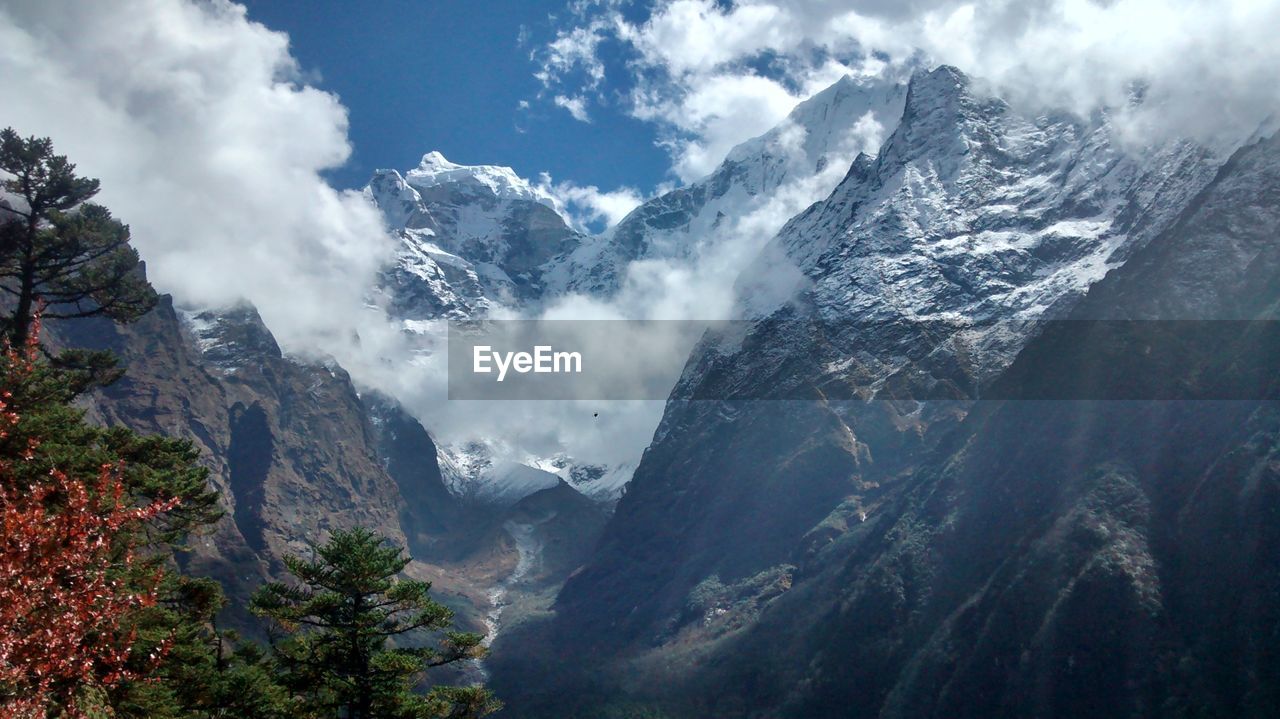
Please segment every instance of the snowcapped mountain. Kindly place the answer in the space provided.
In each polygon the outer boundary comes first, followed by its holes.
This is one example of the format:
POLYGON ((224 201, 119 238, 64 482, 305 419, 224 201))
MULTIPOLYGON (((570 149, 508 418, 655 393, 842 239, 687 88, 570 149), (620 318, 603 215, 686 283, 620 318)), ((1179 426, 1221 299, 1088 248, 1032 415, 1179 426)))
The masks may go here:
POLYGON ((794 214, 832 191, 858 152, 873 151, 897 122, 906 93, 905 85, 885 80, 859 82, 847 76, 797 106, 777 127, 732 149, 722 164, 705 179, 649 200, 627 215, 616 227, 587 243, 561 262, 556 272, 559 284, 569 291, 596 294, 614 293, 624 281, 628 262, 645 259, 688 258, 699 253, 709 254, 718 246, 730 243, 747 245, 735 254, 750 255, 794 214))
POLYGON ((554 197, 545 190, 533 186, 526 180, 517 176, 511 168, 498 166, 465 166, 450 162, 437 151, 431 151, 423 157, 418 167, 407 172, 406 180, 409 185, 424 191, 443 185, 454 185, 460 188, 471 188, 479 196, 491 196, 504 200, 519 200, 542 203, 554 209, 556 205, 554 197))
MULTIPOLYGON (((500 166, 461 166, 432 151, 412 171, 379 171, 365 190, 402 241, 397 264, 382 277, 383 304, 411 332, 427 331, 430 320, 537 315, 543 307, 576 294, 607 301, 625 290, 630 270, 638 260, 678 263, 710 282, 716 273, 736 283, 737 315, 765 322, 753 335, 776 356, 793 357, 810 368, 761 385, 759 367, 736 351, 739 337, 694 356, 677 391, 733 397, 733 387, 786 394, 808 383, 845 397, 859 387, 904 394, 922 389, 963 398, 1007 364, 1042 318, 1058 316, 1095 282, 1158 232, 1211 176, 1214 162, 1206 150, 1180 141, 1147 148, 1121 147, 1105 113, 1086 119, 1062 113, 1030 116, 976 90, 961 72, 947 67, 917 72, 907 84, 844 78, 801 104, 775 129, 733 149, 718 169, 703 180, 653 198, 604 233, 590 237, 570 227, 549 191, 500 166), (941 348, 925 325, 936 320, 959 326, 941 348), (805 323, 821 324, 820 340, 805 323)), ((580 466, 570 455, 534 456, 491 437, 473 437, 441 447, 443 465, 459 467, 455 491, 477 497, 494 495, 483 486, 500 487, 509 501, 542 487, 544 475, 493 470, 510 462, 550 471, 589 493, 615 495, 623 483, 620 467, 580 466)), ((908 404, 892 422, 904 427, 933 422, 908 404)), ((626 307, 634 317, 647 317, 649 306, 626 307)), ((947 423, 963 415, 947 409, 947 423)))
MULTIPOLYGON (((495 316, 536 316, 542 307, 576 294, 604 300, 614 296, 626 285, 628 268, 638 259, 694 263, 704 256, 731 282, 743 258, 749 258, 791 217, 838 185, 854 156, 878 146, 900 117, 907 90, 902 83, 859 81, 846 77, 799 105, 778 127, 733 149, 721 166, 705 179, 647 201, 607 232, 592 236, 575 231, 557 211, 558 202, 545 188, 532 184, 506 167, 457 165, 436 152, 427 153, 418 168, 404 172, 379 170, 365 189, 401 242, 396 264, 384 274, 378 293, 391 314, 411 332, 430 332, 430 321, 495 316)), ((459 468, 457 491, 474 496, 492 495, 483 485, 501 486, 511 499, 542 487, 543 475, 504 472, 499 480, 489 463, 494 447, 484 450, 485 462, 471 461, 478 448, 493 444, 494 438, 479 437, 442 448, 442 464, 459 468)), ((578 463, 568 456, 520 457, 514 461, 554 472, 585 492, 617 496, 631 468, 578 463)), ((648 317, 649 307, 627 308, 637 318, 648 317)))
POLYGON ((491 447, 481 442, 470 442, 441 452, 439 461, 446 484, 455 496, 486 503, 509 504, 529 494, 557 485, 562 480, 557 474, 526 464, 494 457, 494 453, 491 447))
POLYGON ((1178 333, 1188 320, 1233 319, 1250 323, 1193 323, 1234 327, 1212 351, 1190 360, 1160 343, 1115 341, 1092 322, 1059 322, 1029 342, 1005 380, 1055 385, 1083 374, 1101 386, 1133 386, 1150 380, 1251 388, 1235 401, 989 401, 980 406, 944 450, 918 468, 892 503, 847 533, 796 573, 798 587, 779 600, 759 626, 776 625, 733 647, 738 656, 757 657, 777 648, 777 636, 796 637, 805 659, 749 669, 742 676, 767 682, 759 696, 766 702, 795 686, 779 716, 827 716, 831 707, 858 707, 880 717, 948 716, 1269 715, 1276 712, 1276 657, 1252 647, 1280 618, 1274 510, 1280 489, 1278 410, 1274 344, 1259 345, 1251 331, 1273 325, 1280 305, 1280 140, 1275 136, 1240 148, 1167 227, 1091 288, 1071 318, 1143 318, 1178 333), (830 596, 833 609, 791 622, 830 596))
MULTIPOLYGON (((914 78, 901 124, 876 157, 858 156, 845 181, 829 199, 794 220, 776 240, 777 248, 814 282, 808 289, 823 312, 978 320, 994 316, 1028 317, 1047 311, 1064 296, 1077 295, 1119 262, 1130 243, 1158 233, 1185 202, 1211 178, 1205 151, 1186 142, 1131 153, 1117 146, 1106 117, 1086 122, 1067 115, 1028 117, 1016 113, 1001 100, 973 94, 966 76, 947 66, 914 78)), ((772 270, 758 265, 756 274, 772 270)))
MULTIPOLYGON (((969 378, 981 382, 1007 365, 1040 319, 1061 315, 1093 284, 1171 222, 1187 201, 1210 181, 1218 164, 1206 149, 1181 141, 1145 148, 1123 148, 1106 116, 1083 119, 1065 114, 1024 116, 999 99, 977 92, 968 78, 954 68, 943 67, 913 76, 900 124, 875 157, 860 154, 834 193, 791 220, 739 279, 740 313, 747 318, 766 319, 780 313, 811 318, 827 327, 830 359, 823 382, 835 381, 852 367, 845 359, 861 355, 859 383, 870 384, 903 370, 926 344, 911 348, 905 337, 875 333, 921 332, 920 343, 938 343, 936 328, 941 322, 958 328, 952 340, 963 343, 969 378), (867 365, 866 348, 896 348, 879 356, 867 365), (842 337, 840 326, 852 326, 856 334, 842 337)), ((954 348, 933 359, 948 366, 954 348)))
MULTIPOLYGON (((859 154, 829 196, 791 219, 738 279, 738 314, 747 320, 723 335, 709 335, 690 358, 655 435, 590 564, 568 580, 558 600, 562 619, 556 630, 646 663, 689 644, 711 648, 754 620, 759 607, 778 591, 820 573, 826 549, 851 540, 893 502, 897 492, 967 415, 983 386, 1010 364, 1046 318, 1065 316, 1092 286, 1170 226, 1214 177, 1221 162, 1208 151, 1184 141, 1137 149, 1123 145, 1104 113, 1085 119, 1062 113, 1028 115, 983 91, 955 68, 942 67, 912 76, 898 123, 875 155, 859 154), (689 610, 707 601, 713 587, 711 614, 689 610)), ((654 686, 678 679, 659 672, 649 678, 654 686)))
POLYGON ((542 266, 552 258, 569 251, 581 243, 584 236, 570 229, 554 208, 554 199, 504 167, 456 165, 436 152, 426 154, 418 167, 402 175, 393 169, 377 172, 364 192, 382 211, 389 227, 401 237, 397 264, 384 275, 382 289, 389 301, 389 311, 399 319, 412 322, 436 319, 456 319, 485 316, 498 305, 511 307, 534 301, 543 295, 542 266))
POLYGON ((498 307, 529 310, 572 292, 604 297, 615 292, 624 279, 628 263, 636 259, 686 257, 731 233, 749 233, 763 242, 798 210, 827 194, 844 175, 855 154, 877 146, 900 117, 906 86, 886 81, 861 83, 847 76, 796 107, 778 127, 733 149, 719 168, 703 180, 652 199, 637 208, 612 229, 594 237, 573 231, 558 211, 560 202, 547 190, 519 177, 507 167, 457 165, 434 151, 425 155, 419 167, 402 174, 394 169, 377 171, 364 192, 382 211, 389 227, 402 239, 398 265, 386 279, 383 290, 390 296, 394 315, 409 320, 484 316, 498 307))

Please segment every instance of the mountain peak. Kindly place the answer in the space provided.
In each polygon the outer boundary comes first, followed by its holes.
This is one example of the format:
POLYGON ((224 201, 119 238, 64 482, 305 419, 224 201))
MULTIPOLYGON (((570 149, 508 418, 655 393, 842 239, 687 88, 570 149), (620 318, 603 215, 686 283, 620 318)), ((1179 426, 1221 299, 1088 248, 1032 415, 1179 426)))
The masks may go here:
POLYGON ((389 226, 396 228, 403 227, 415 211, 420 200, 418 192, 409 185, 398 171, 391 169, 377 169, 364 191, 365 196, 372 200, 382 212, 389 226))
POLYGON ((458 169, 463 166, 451 162, 444 157, 442 153, 436 150, 432 150, 424 155, 421 160, 419 165, 420 169, 435 170, 447 170, 458 169))
POLYGON ((932 70, 921 69, 914 72, 908 84, 906 107, 907 113, 923 114, 941 105, 956 101, 968 94, 971 81, 969 77, 953 66, 942 65, 932 70))
POLYGON ((789 147, 801 150, 806 163, 812 166, 825 158, 839 160, 842 167, 860 151, 874 152, 882 141, 884 129, 893 127, 901 113, 906 90, 901 83, 886 78, 856 79, 846 74, 831 85, 798 104, 781 124, 763 135, 736 146, 727 156, 726 161, 738 162, 765 154, 785 153, 789 147), (804 133, 798 148, 793 147, 793 133, 797 128, 804 133), (834 153, 839 158, 826 158, 834 153))
POLYGON ((454 163, 445 158, 441 152, 433 150, 424 155, 418 167, 405 173, 405 180, 411 186, 420 190, 455 183, 474 189, 486 190, 499 199, 521 200, 542 203, 556 210, 556 203, 550 194, 521 177, 511 167, 492 165, 481 165, 471 166, 454 163))
POLYGON ((992 147, 993 133, 999 134, 998 127, 1008 115, 1010 107, 1002 100, 975 92, 971 78, 952 66, 943 65, 931 70, 918 70, 913 73, 908 85, 901 123, 880 152, 880 161, 893 167, 928 153, 938 158, 950 158, 944 165, 953 169, 958 167, 952 160, 964 156, 975 148, 992 147))
POLYGON ((840 95, 857 91, 861 85, 850 74, 844 74, 832 84, 798 104, 791 114, 795 114, 801 107, 830 101, 840 95))
POLYGON ((247 301, 242 300, 223 307, 211 308, 178 308, 178 312, 196 346, 207 361, 229 374, 243 367, 250 367, 265 357, 278 359, 283 357, 280 347, 262 319, 256 307, 247 301))

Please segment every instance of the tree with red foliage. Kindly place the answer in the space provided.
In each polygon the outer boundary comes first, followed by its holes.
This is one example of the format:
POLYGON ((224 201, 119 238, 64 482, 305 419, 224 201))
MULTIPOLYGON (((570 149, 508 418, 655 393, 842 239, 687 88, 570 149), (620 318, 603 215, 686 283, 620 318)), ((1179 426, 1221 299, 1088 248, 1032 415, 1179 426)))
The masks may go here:
POLYGON ((134 657, 136 633, 129 621, 130 615, 156 603, 160 572, 144 568, 135 551, 136 528, 175 508, 181 502, 177 496, 134 504, 125 488, 123 464, 102 464, 94 476, 78 476, 52 468, 44 479, 31 479, 23 470, 37 458, 42 440, 23 427, 27 417, 15 408, 15 397, 37 374, 38 333, 33 333, 22 350, 7 348, 0 361, 0 440, 19 440, 18 451, 0 455, 0 716, 42 718, 53 708, 63 716, 81 717, 96 703, 94 696, 116 685, 137 678, 140 661, 144 666, 157 660, 164 647, 144 649, 150 657, 134 657))

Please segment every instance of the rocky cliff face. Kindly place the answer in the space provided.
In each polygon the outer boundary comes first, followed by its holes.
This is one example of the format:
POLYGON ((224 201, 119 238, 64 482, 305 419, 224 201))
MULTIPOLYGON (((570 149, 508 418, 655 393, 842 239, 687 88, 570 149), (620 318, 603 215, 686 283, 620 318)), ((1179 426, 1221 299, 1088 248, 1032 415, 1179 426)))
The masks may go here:
POLYGON ((1213 170, 1195 148, 1183 145, 1156 150, 1164 162, 1149 168, 1113 148, 1105 121, 1019 116, 1000 100, 976 93, 962 73, 946 67, 914 76, 901 122, 875 159, 861 155, 833 195, 793 219, 743 279, 744 317, 756 318, 743 337, 709 337, 692 359, 606 539, 600 559, 565 590, 567 607, 581 598, 599 611, 597 581, 635 587, 637 575, 661 575, 664 589, 649 584, 637 596, 656 590, 667 600, 624 612, 639 633, 659 632, 694 584, 716 573, 741 579, 814 548, 830 531, 817 525, 832 511, 834 523, 869 511, 880 492, 958 422, 982 384, 1004 368, 1040 320, 1072 305, 1118 254, 1172 220, 1173 212, 1164 201, 1132 207, 1153 191, 1182 196, 1207 183, 1213 170), (660 546, 641 551, 632 540, 653 524, 646 512, 673 501, 690 509, 676 511, 660 546), (788 296, 771 298, 755 287, 789 272, 794 280, 788 296), (686 557, 685 575, 643 568, 655 561, 668 568, 671 556, 686 557), (885 402, 839 401, 878 397, 885 402), (762 405, 741 400, 772 399, 762 405))
MULTIPOLYGON (((1165 469, 1203 478, 1221 458, 1255 442, 1268 421, 1242 407, 1203 417, 1219 424, 1207 448, 1193 441, 1197 416, 1154 404, 1101 416, 1073 403, 977 402, 983 391, 1008 371, 1028 382, 1016 356, 1043 357, 1036 336, 1047 319, 1132 311, 1121 307, 1167 307, 1174 286, 1185 317, 1216 317, 1233 303, 1221 285, 1250 283, 1265 308, 1276 281, 1265 245, 1274 235, 1274 199, 1267 176, 1266 147, 1257 146, 1229 162, 1215 181, 1215 159, 1188 143, 1171 143, 1137 152, 1119 147, 1105 117, 1027 116, 977 90, 958 70, 942 68, 913 77, 901 121, 876 157, 860 156, 832 195, 789 222, 740 284, 748 330, 707 338, 691 359, 651 445, 590 564, 572 577, 558 599, 556 620, 522 637, 533 648, 571 634, 613 663, 617 673, 569 679, 592 708, 593 695, 645 697, 645 684, 671 690, 659 703, 678 716, 826 716, 850 713, 917 715, 1152 713, 1153 701, 1175 701, 1172 674, 1158 687, 1132 673, 1160 656, 1157 625, 1142 619, 1162 612, 1157 538, 1185 553, 1204 538, 1163 534, 1176 514, 1163 487, 1165 469), (1124 604, 1116 617, 1088 620, 1114 602, 1124 604), (1215 289, 1190 264, 1211 263, 1215 289), (732 699, 713 689, 725 684, 749 689, 732 699), (1108 689, 1088 694, 1085 685, 1106 678, 1108 689)), ((543 665, 534 677, 553 686, 572 671, 543 665)), ((507 676, 526 678, 517 659, 507 676)))
POLYGON ((435 593, 458 612, 463 625, 478 631, 495 631, 493 588, 504 587, 503 605, 549 604, 554 588, 581 563, 604 521, 604 509, 569 487, 538 493, 513 506, 472 502, 451 492, 439 464, 437 447, 425 428, 391 398, 357 391, 348 374, 335 364, 284 355, 254 309, 247 305, 215 311, 179 311, 167 297, 154 311, 130 326, 95 320, 56 323, 50 328, 57 342, 113 350, 127 371, 122 379, 87 399, 92 420, 191 440, 199 448, 227 515, 206 533, 190 540, 191 551, 178 556, 186 572, 220 579, 233 601, 227 623, 254 633, 258 625, 244 610, 248 597, 263 581, 283 576, 282 555, 304 552, 334 527, 367 526, 407 548, 415 559, 407 572, 435 583, 435 593), (535 568, 511 579, 523 562, 535 568))
MULTIPOLYGON (((54 326, 53 331, 69 343, 113 349, 127 371, 124 378, 92 397, 90 411, 96 420, 194 441, 211 471, 211 480, 222 496, 228 516, 207 535, 192 539, 192 551, 181 558, 190 572, 218 577, 241 603, 263 578, 279 574, 282 554, 301 551, 334 527, 366 525, 403 544, 407 538, 401 522, 413 528, 446 509, 442 492, 431 493, 431 484, 441 485, 438 470, 412 478, 421 492, 404 494, 383 462, 385 443, 346 373, 337 366, 285 357, 251 306, 216 312, 180 313, 167 298, 154 311, 132 325, 122 326, 103 321, 75 321, 54 326), (428 497, 436 501, 408 504, 428 497)), ((383 413, 407 424, 413 421, 386 408, 383 413)), ((435 449, 423 432, 426 451, 435 449)))
MULTIPOLYGON (((838 705, 890 716, 1204 716, 1270 716, 1280 708, 1280 662, 1267 639, 1279 628, 1276 511, 1280 488, 1276 459, 1280 432, 1273 347, 1252 341, 1275 321, 1280 291, 1280 215, 1280 143, 1275 138, 1241 149, 1173 225, 1094 287, 1072 316, 1157 320, 1166 332, 1179 332, 1189 319, 1243 319, 1203 365, 1184 368, 1177 382, 1199 377, 1246 390, 1236 401, 985 401, 894 501, 891 509, 843 545, 841 567, 826 580, 827 611, 814 618, 797 644, 814 654, 807 685, 775 695, 791 715, 812 717, 838 705)), ((1011 381, 1033 385, 1086 374, 1103 386, 1132 386, 1146 381, 1129 365, 1106 357, 1145 352, 1142 346, 1117 347, 1089 321, 1057 324, 1027 347, 1010 371, 1011 381), (1073 354, 1043 352, 1044 347, 1077 347, 1073 354)), ((774 613, 772 632, 790 622, 783 602, 774 613)))

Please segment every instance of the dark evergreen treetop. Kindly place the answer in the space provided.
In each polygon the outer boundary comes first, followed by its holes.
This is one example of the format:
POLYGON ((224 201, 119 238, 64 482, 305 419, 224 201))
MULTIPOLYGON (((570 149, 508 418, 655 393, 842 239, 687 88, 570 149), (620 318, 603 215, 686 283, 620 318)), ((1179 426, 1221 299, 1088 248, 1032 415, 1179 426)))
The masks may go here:
POLYGON ((432 717, 477 717, 493 712, 500 706, 483 687, 438 687, 423 696, 411 691, 418 677, 427 669, 482 656, 481 635, 453 631, 453 612, 429 596, 430 583, 398 577, 411 560, 400 549, 367 529, 336 530, 325 544, 314 549, 314 558, 285 557, 285 564, 300 583, 271 583, 263 586, 253 599, 252 610, 272 621, 277 635, 273 644, 279 661, 290 675, 289 683, 319 711, 336 711, 351 719, 378 719, 432 717))
POLYGON ((0 208, 0 289, 13 298, 3 327, 15 347, 25 344, 34 315, 44 303, 43 316, 50 318, 74 318, 104 315, 120 321, 131 321, 151 310, 158 297, 143 275, 138 254, 130 244, 129 228, 114 218, 106 208, 88 201, 99 192, 99 181, 75 175, 75 166, 64 156, 55 154, 49 138, 21 138, 11 127, 0 132, 0 170, 8 175, 2 188, 21 202, 8 202, 9 208, 0 208))

